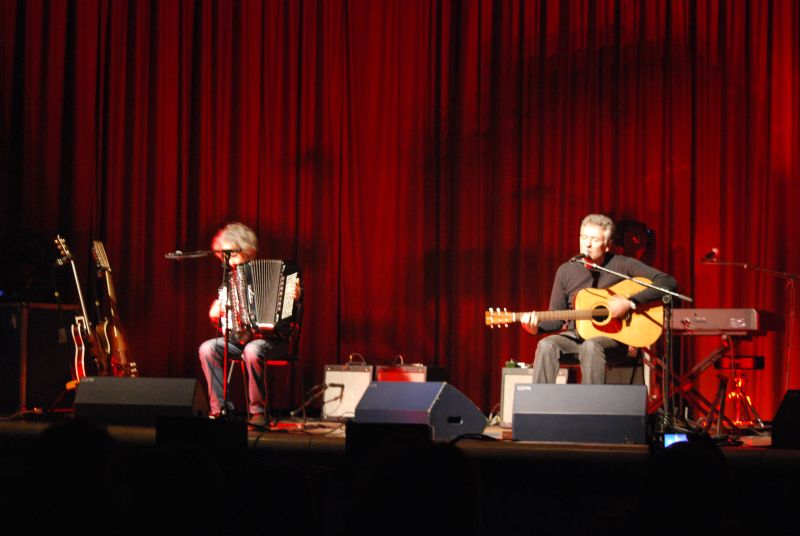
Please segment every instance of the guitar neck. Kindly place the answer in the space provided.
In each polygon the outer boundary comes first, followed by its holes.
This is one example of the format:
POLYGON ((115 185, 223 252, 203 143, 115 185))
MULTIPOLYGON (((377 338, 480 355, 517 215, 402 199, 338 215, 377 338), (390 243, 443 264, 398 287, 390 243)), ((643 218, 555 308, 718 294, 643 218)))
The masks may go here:
MULTIPOLYGON (((581 310, 566 310, 544 311, 533 311, 539 321, 562 320, 591 320, 596 312, 591 309, 585 309, 581 310)), ((521 322, 523 315, 528 315, 532 312, 507 312, 507 323, 521 322)))
POLYGON ((73 260, 70 260, 70 263, 75 281, 77 293, 79 299, 79 303, 84 321, 86 325, 87 331, 91 332, 91 324, 85 303, 76 266, 73 260))

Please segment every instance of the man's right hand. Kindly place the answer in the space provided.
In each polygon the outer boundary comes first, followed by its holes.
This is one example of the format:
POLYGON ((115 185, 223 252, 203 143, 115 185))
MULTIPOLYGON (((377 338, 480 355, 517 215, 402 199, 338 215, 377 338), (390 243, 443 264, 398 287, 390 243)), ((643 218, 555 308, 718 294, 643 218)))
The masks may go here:
POLYGON ((214 326, 218 327, 219 321, 223 314, 223 313, 220 301, 217 299, 213 301, 213 302, 209 310, 209 318, 214 326))
POLYGON ((538 318, 535 312, 530 312, 528 313, 523 313, 520 320, 522 326, 524 330, 533 335, 538 334, 538 318))

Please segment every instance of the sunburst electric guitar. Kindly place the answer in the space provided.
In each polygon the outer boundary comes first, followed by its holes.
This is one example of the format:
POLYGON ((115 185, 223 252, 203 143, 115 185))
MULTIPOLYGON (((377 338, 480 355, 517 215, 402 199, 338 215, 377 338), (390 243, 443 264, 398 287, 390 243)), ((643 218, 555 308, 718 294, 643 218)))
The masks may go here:
POLYGON ((93 241, 92 254, 100 272, 104 276, 107 290, 108 310, 106 317, 97 327, 98 336, 105 352, 109 356, 110 372, 113 376, 122 377, 135 377, 139 375, 136 363, 130 357, 126 340, 118 312, 117 299, 112 277, 112 270, 103 243, 99 241, 93 241))
MULTIPOLYGON (((575 296, 575 306, 574 310, 548 311, 535 311, 538 321, 557 320, 575 320, 576 330, 583 339, 601 336, 608 337, 630 346, 640 348, 650 346, 658 340, 663 330, 664 314, 663 305, 657 303, 651 306, 640 305, 625 318, 615 319, 609 315, 608 303, 613 296, 621 296, 628 298, 642 290, 642 286, 632 281, 624 280, 606 289, 587 288, 580 290, 575 296)), ((522 316, 530 313, 524 312, 510 312, 503 309, 490 308, 485 314, 486 325, 492 327, 507 327, 510 323, 521 322, 522 316)), ((650 283, 649 279, 636 277, 639 281, 650 283)))

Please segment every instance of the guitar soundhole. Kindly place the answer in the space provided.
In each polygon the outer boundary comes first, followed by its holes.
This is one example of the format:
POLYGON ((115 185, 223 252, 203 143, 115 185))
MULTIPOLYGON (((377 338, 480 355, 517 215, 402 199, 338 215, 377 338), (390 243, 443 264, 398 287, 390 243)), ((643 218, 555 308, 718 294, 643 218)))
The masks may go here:
POLYGON ((592 312, 592 321, 594 322, 601 323, 605 321, 609 316, 609 312, 607 308, 602 306, 595 308, 592 312))

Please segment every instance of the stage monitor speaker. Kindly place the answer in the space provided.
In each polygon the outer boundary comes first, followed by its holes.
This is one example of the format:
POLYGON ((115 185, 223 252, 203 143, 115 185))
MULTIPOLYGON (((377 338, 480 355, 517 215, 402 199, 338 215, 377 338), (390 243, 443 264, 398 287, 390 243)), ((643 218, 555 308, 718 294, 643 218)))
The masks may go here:
POLYGON ((786 393, 773 419, 771 435, 772 437, 772 446, 776 448, 793 449, 800 449, 800 390, 789 390, 786 393))
POLYGON ((645 385, 517 384, 512 419, 512 436, 513 440, 556 442, 618 443, 646 443, 646 389, 645 385))
POLYGON ((393 424, 427 424, 432 430, 432 438, 436 441, 447 441, 466 434, 482 434, 487 424, 487 419, 472 401, 451 385, 445 382, 372 382, 367 389, 356 407, 354 421, 358 424, 374 423, 393 424))
POLYGON ((175 417, 208 416, 208 401, 204 390, 197 379, 177 378, 144 378, 84 377, 78 385, 75 397, 75 417, 94 423, 128 425, 155 426, 159 417, 175 417))

